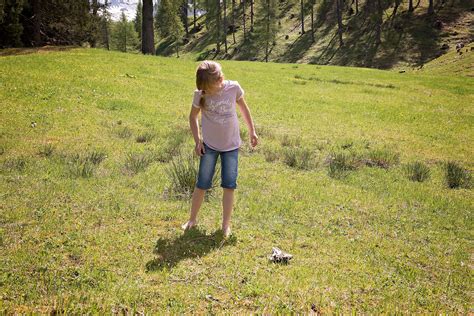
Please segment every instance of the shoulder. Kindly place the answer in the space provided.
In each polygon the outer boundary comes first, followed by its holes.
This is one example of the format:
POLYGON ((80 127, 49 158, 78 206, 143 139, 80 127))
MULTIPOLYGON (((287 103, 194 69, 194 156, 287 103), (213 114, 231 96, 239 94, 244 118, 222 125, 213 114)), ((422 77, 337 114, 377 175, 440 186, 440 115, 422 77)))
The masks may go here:
POLYGON ((228 82, 228 86, 231 87, 240 87, 240 85, 238 81, 232 80, 227 80, 228 82))
POLYGON ((238 81, 232 80, 228 80, 227 86, 227 90, 237 92, 235 93, 240 94, 243 90, 243 89, 239 83, 238 81))

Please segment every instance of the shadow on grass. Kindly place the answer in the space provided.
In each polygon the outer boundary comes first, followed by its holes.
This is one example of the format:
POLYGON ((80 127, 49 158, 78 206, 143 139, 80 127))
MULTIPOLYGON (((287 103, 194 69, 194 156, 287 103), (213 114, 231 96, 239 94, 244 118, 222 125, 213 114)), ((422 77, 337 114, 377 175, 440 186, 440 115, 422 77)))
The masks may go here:
POLYGON ((234 245, 238 241, 236 237, 231 235, 229 239, 224 239, 222 231, 219 229, 208 235, 205 231, 197 227, 186 231, 180 236, 174 239, 159 238, 157 241, 153 251, 156 257, 146 263, 146 271, 151 272, 161 270, 165 268, 172 268, 177 265, 180 261, 189 258, 201 257, 213 251, 228 245, 234 245))

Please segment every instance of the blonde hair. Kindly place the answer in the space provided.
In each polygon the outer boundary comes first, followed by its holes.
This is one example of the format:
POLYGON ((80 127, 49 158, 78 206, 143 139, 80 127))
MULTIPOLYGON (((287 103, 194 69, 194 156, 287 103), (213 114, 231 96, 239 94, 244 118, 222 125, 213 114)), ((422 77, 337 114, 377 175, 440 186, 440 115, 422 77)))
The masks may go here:
POLYGON ((198 66, 196 72, 196 85, 197 89, 202 91, 201 100, 200 98, 199 106, 203 108, 205 107, 205 94, 207 90, 219 81, 223 79, 224 74, 223 74, 221 65, 218 63, 213 61, 203 60, 198 66))

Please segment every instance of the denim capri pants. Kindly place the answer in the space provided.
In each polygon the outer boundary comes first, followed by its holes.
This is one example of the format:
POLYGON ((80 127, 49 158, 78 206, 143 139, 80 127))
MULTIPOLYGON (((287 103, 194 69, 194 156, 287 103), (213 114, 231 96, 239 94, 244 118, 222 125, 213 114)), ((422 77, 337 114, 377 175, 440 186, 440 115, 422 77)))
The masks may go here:
POLYGON ((197 188, 205 190, 210 189, 212 185, 212 179, 214 175, 216 164, 219 154, 221 158, 221 187, 231 189, 236 189, 237 185, 236 181, 238 173, 238 154, 239 148, 229 151, 221 152, 223 151, 217 151, 209 147, 204 143, 205 152, 203 156, 200 157, 200 162, 199 166, 198 179, 196 185, 197 188))

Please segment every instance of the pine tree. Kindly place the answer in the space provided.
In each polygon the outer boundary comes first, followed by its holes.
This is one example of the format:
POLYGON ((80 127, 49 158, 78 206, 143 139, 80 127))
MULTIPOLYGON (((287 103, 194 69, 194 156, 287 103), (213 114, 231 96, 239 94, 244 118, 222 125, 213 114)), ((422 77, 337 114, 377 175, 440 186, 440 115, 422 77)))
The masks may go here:
POLYGON ((110 14, 108 11, 108 0, 105 0, 105 4, 103 8, 102 19, 103 38, 103 42, 106 49, 110 51, 110 14))
POLYGON ((161 0, 159 5, 158 10, 155 16, 155 26, 158 33, 163 39, 170 36, 172 32, 173 25, 173 16, 178 14, 178 9, 176 5, 174 5, 173 0, 161 0))
POLYGON ((255 28, 255 32, 257 36, 259 41, 264 45, 265 51, 265 61, 268 62, 271 51, 271 46, 273 46, 275 42, 276 36, 278 29, 278 19, 277 21, 278 11, 277 0, 260 0, 258 4, 259 4, 259 10, 260 20, 256 23, 255 28))
POLYGON ((121 18, 119 22, 116 22, 112 36, 114 45, 116 49, 123 52, 127 52, 129 49, 129 47, 136 47, 138 42, 137 33, 134 28, 134 24, 128 21, 126 16, 124 12, 122 12, 121 18))
POLYGON ((165 38, 169 37, 174 43, 177 56, 179 58, 179 46, 181 43, 181 39, 184 34, 184 28, 181 20, 179 15, 180 7, 179 3, 177 1, 169 0, 161 0, 155 19, 157 23, 157 30, 161 37, 165 38))
POLYGON ((20 0, 3 0, 3 9, 4 15, 2 19, 2 23, 0 25, 0 34, 2 34, 0 37, 0 47, 17 47, 22 46, 21 37, 23 30, 23 26, 20 22, 20 16, 22 12, 24 3, 20 0))
POLYGON ((137 6, 134 22, 134 26, 136 33, 137 31, 141 44, 142 30, 142 11, 143 9, 142 2, 143 1, 139 0, 137 6))

